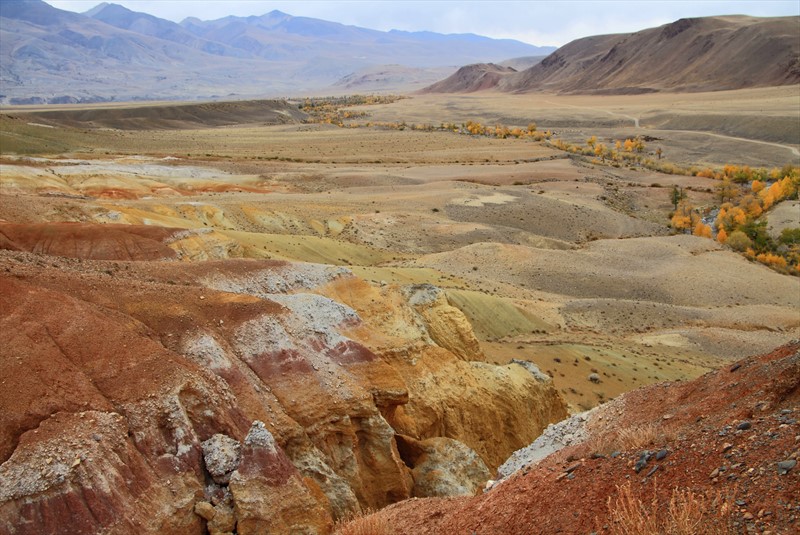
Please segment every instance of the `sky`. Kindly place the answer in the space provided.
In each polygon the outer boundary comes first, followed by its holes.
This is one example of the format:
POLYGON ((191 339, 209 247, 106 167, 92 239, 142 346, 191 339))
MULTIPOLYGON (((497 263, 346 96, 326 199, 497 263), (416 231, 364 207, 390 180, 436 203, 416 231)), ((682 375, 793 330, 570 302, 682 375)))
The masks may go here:
MULTIPOLYGON (((796 0, 675 0, 671 1, 651 0, 518 0, 514 1, 420 0, 373 1, 365 0, 312 0, 308 1, 230 0, 108 0, 134 10, 177 22, 189 16, 210 20, 230 15, 242 16, 262 15, 276 9, 295 16, 305 16, 378 30, 434 31, 440 33, 473 33, 495 38, 509 38, 540 46, 560 46, 574 39, 593 35, 634 32, 672 22, 681 18, 719 15, 742 14, 757 16, 777 16, 800 15, 800 2, 796 0)), ((83 13, 101 2, 94 0, 46 0, 56 8, 83 13)))

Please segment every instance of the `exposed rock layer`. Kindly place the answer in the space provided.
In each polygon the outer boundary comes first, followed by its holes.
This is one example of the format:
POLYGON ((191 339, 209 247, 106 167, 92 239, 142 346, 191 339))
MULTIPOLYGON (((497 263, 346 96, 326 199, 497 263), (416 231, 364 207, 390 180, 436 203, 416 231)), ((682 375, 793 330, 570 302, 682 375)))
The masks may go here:
MULTIPOLYGON (((16 387, 0 389, 0 520, 9 533, 79 533, 183 532, 248 533, 271 531, 328 532, 332 519, 365 507, 378 508, 414 494, 413 472, 397 450, 397 433, 424 444, 447 439, 448 449, 493 469, 514 450, 531 441, 550 422, 566 416, 563 403, 550 384, 541 383, 524 367, 487 365, 466 319, 434 288, 373 287, 340 268, 279 262, 233 261, 192 264, 77 260, 8 251, 0 252, 0 288, 3 378, 16 387)), ((81 251, 80 226, 76 226, 70 251, 81 251)), ((435 469, 437 458, 432 449, 428 466, 435 469)), ((457 474, 448 488, 457 487, 457 474)))
MULTIPOLYGON (((517 455, 517 470, 481 496, 457 499, 433 498, 403 502, 376 513, 381 519, 366 519, 367 523, 391 525, 396 533, 434 534, 451 533, 519 534, 534 533, 620 533, 637 522, 655 526, 654 533, 676 532, 679 525, 700 525, 703 532, 726 533, 753 532, 796 533, 800 524, 797 469, 800 404, 800 340, 763 355, 750 357, 689 382, 653 385, 633 391, 574 420, 572 444, 540 460, 535 447, 526 460, 517 455)), ((564 440, 544 441, 543 447, 563 446, 564 440)))

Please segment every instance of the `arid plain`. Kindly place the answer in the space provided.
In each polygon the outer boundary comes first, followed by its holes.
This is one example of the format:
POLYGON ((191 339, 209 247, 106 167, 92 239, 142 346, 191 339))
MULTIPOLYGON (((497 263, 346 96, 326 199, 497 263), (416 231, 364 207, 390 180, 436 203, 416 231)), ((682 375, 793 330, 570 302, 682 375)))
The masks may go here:
MULTIPOLYGON (((679 165, 777 167, 798 163, 800 106, 795 86, 708 93, 583 96, 544 94, 415 95, 389 103, 343 108, 359 114, 339 125, 308 122, 296 111, 303 98, 276 112, 274 103, 206 104, 186 112, 181 105, 114 106, 7 109, 0 118, 0 218, 7 223, 81 222, 146 225, 188 229, 188 235, 169 244, 186 261, 237 257, 287 260, 345 266, 374 286, 429 283, 444 289, 448 302, 467 316, 489 361, 530 360, 551 377, 573 411, 583 410, 644 384, 692 378, 729 360, 767 351, 800 335, 800 280, 751 261, 712 240, 676 233, 669 228, 671 186, 683 187, 696 207, 715 205, 716 180, 602 164, 529 139, 499 139, 424 128, 470 121, 524 128, 532 122, 558 139, 582 145, 592 135, 605 142, 648 135, 645 151, 679 165)), ((783 209, 784 226, 800 227, 800 212, 783 209)), ((50 240, 38 240, 35 252, 46 253, 50 240)))

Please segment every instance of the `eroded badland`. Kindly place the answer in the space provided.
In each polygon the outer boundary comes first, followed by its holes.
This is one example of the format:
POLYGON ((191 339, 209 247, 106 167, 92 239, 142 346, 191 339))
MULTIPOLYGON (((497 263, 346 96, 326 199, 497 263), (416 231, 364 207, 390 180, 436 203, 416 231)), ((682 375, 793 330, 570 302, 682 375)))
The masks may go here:
MULTIPOLYGON (((549 424, 653 382, 687 381, 744 357, 765 353, 800 336, 800 278, 755 261, 715 240, 671 229, 673 185, 681 189, 701 214, 718 205, 719 179, 658 172, 629 159, 617 165, 558 149, 553 140, 584 146, 591 136, 612 148, 615 140, 646 139, 643 154, 663 165, 721 169, 725 164, 769 168, 799 163, 797 86, 722 92, 612 96, 508 95, 419 95, 390 102, 347 107, 341 126, 316 122, 299 109, 304 101, 194 105, 65 107, 52 111, 16 107, 0 114, 0 298, 3 310, 0 517, 19 533, 45 532, 68 517, 81 532, 262 532, 327 532, 335 519, 409 498, 476 493, 514 451, 530 443, 549 424), (460 127, 469 121, 552 133, 550 140, 466 134, 460 127)), ((783 229, 800 227, 798 201, 787 197, 760 215, 777 239, 783 229)))

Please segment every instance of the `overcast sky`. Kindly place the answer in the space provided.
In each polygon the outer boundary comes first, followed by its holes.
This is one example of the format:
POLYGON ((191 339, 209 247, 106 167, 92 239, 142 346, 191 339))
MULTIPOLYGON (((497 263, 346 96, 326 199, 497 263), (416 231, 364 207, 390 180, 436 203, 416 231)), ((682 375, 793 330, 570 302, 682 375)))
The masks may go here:
MULTIPOLYGON (((800 2, 796 0, 727 0, 689 0, 667 1, 646 0, 626 1, 585 0, 471 1, 466 0, 438 1, 407 0, 383 1, 345 1, 191 0, 115 0, 128 8, 178 22, 191 15, 207 21, 230 15, 244 16, 264 14, 275 9, 296 16, 306 16, 379 30, 435 31, 441 33, 472 33, 497 38, 510 38, 536 45, 560 46, 576 38, 592 35, 637 31, 671 22, 680 18, 732 14, 744 14, 756 16, 777 16, 800 15, 800 2)), ((46 0, 53 6, 70 11, 85 12, 101 2, 94 0, 46 0)))

